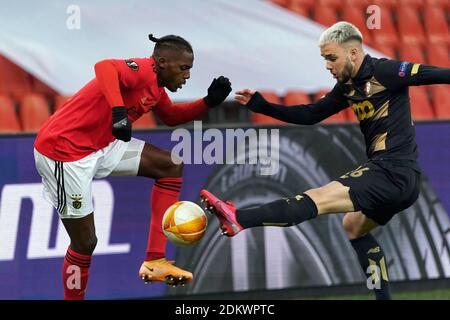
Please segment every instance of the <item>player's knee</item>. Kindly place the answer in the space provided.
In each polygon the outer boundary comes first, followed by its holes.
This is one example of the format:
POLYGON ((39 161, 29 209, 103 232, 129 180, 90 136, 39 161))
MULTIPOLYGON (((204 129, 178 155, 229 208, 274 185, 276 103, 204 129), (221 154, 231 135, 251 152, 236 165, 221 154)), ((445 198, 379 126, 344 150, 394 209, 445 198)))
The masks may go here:
POLYGON ((182 177, 184 164, 182 163, 184 162, 178 163, 174 163, 172 162, 170 166, 169 166, 164 174, 164 177, 174 177, 179 178, 177 177, 182 177))
POLYGON ((173 177, 182 177, 184 167, 184 163, 182 162, 178 164, 174 164, 175 166, 174 170, 175 172, 175 176, 173 177))
POLYGON ((96 247, 98 241, 96 236, 95 234, 90 236, 86 236, 81 239, 74 241, 72 238, 71 243, 71 247, 77 252, 83 254, 89 254, 89 255, 93 253, 96 247))
POLYGON ((93 253, 96 247, 98 239, 97 238, 94 234, 93 236, 89 237, 88 238, 84 240, 82 244, 85 251, 88 252, 93 253))
POLYGON ((353 240, 359 237, 358 232, 358 228, 355 222, 347 215, 345 215, 343 221, 343 227, 349 240, 353 240))

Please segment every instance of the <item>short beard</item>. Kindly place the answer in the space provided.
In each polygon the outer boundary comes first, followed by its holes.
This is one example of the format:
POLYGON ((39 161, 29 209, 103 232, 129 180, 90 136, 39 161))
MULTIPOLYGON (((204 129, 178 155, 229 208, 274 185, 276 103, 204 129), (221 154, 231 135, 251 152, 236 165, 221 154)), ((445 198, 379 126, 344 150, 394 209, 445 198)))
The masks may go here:
POLYGON ((338 79, 338 82, 344 84, 348 82, 351 78, 354 66, 348 58, 347 63, 342 73, 342 75, 341 79, 338 79))

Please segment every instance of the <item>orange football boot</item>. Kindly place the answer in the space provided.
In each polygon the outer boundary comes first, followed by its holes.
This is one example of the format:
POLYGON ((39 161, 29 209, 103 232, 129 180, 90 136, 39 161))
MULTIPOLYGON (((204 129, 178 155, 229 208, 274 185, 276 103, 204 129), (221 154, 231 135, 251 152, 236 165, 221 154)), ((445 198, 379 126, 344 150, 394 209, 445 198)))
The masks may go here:
POLYGON ((174 265, 174 261, 168 261, 164 258, 154 260, 144 261, 139 271, 139 275, 142 280, 147 284, 153 281, 159 281, 164 282, 168 285, 174 286, 181 285, 183 286, 187 283, 192 281, 193 277, 192 273, 184 270, 174 265))

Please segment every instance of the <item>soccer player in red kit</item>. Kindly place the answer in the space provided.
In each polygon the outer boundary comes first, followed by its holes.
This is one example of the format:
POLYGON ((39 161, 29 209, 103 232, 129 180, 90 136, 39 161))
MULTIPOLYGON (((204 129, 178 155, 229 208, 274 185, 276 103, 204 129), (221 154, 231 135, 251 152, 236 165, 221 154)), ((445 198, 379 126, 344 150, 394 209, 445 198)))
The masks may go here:
POLYGON ((231 91, 231 85, 228 79, 222 76, 213 80, 205 97, 192 102, 173 104, 164 89, 175 92, 183 86, 190 77, 190 70, 193 66, 193 51, 191 45, 179 36, 170 35, 157 39, 150 34, 149 38, 156 44, 151 58, 136 58, 125 60, 102 60, 95 65, 95 77, 80 90, 42 126, 36 138, 34 151, 37 170, 42 177, 45 198, 54 205, 70 237, 70 243, 64 261, 62 272, 65 299, 84 299, 91 259, 97 240, 95 232, 91 186, 93 178, 101 178, 109 175, 130 176, 142 176, 156 179, 151 192, 151 223, 145 259, 138 274, 146 283, 152 281, 163 281, 171 285, 183 284, 192 280, 193 274, 181 269, 165 259, 166 238, 163 233, 161 223, 165 210, 178 200, 182 182, 182 164, 174 164, 169 152, 132 137, 132 123, 145 113, 152 111, 166 125, 173 126, 185 123, 197 118, 224 101, 231 91), (81 285, 75 288, 68 281, 76 268, 79 272, 81 285))

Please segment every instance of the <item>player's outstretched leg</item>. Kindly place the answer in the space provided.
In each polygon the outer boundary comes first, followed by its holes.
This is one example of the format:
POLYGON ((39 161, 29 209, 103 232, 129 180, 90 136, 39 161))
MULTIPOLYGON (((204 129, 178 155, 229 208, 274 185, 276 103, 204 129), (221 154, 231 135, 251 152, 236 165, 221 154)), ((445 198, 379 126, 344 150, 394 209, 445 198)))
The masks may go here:
POLYGON ((65 256, 62 271, 62 277, 64 292, 64 300, 84 300, 86 291, 92 254, 95 248, 97 241, 94 224, 93 213, 92 213, 82 218, 76 219, 61 219, 69 235, 71 242, 65 256))
POLYGON ((200 197, 206 205, 206 209, 217 216, 219 220, 224 234, 231 237, 244 229, 261 226, 272 226, 287 227, 295 225, 314 218, 322 214, 345 212, 349 212, 354 211, 354 206, 349 194, 349 188, 337 181, 333 181, 319 188, 309 189, 302 194, 287 198, 283 198, 254 208, 244 209, 237 209, 229 202, 224 202, 206 190, 201 190, 200 197))
POLYGON ((171 205, 178 201, 182 185, 182 164, 178 165, 172 162, 170 153, 148 144, 145 145, 141 155, 138 176, 143 176, 156 179, 151 192, 151 222, 145 260, 142 264, 139 273, 140 278, 146 283, 154 281, 162 281, 174 286, 179 285, 183 285, 193 280, 192 273, 175 266, 173 261, 166 261, 165 256, 166 244, 167 240, 162 229, 162 219, 165 212, 171 205))
POLYGON ((379 225, 369 218, 368 218, 361 212, 351 212, 344 215, 343 225, 351 244, 357 255, 360 264, 364 273, 368 276, 367 283, 367 287, 373 291, 377 300, 390 300, 391 296, 389 286, 389 282, 387 264, 382 248, 373 236, 369 232, 379 225))
POLYGON ((206 209, 218 217, 223 232, 221 233, 230 237, 235 235, 239 232, 244 229, 260 226, 275 226, 286 227, 298 224, 305 221, 316 217, 318 211, 314 201, 308 195, 304 194, 289 198, 285 198, 265 204, 256 208, 246 209, 236 209, 231 203, 222 201, 206 190, 201 190, 200 195, 201 199, 205 202, 206 209))

